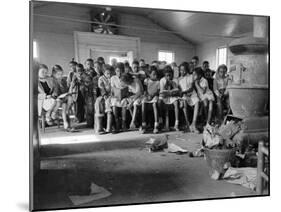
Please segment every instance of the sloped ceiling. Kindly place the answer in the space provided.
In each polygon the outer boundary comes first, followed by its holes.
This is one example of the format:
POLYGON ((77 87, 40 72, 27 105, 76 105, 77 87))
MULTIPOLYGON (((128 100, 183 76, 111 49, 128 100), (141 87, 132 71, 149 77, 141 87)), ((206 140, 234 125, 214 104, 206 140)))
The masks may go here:
MULTIPOLYGON (((233 38, 241 36, 241 34, 252 33, 253 29, 253 16, 243 15, 235 15, 221 14, 196 12, 172 11, 165 10, 147 9, 140 8, 118 7, 111 7, 113 13, 124 13, 135 14, 144 16, 148 18, 155 23, 177 35, 183 39, 191 42, 194 44, 200 44, 200 43, 215 39, 229 37, 233 37, 233 38)), ((81 4, 72 4, 72 6, 79 7, 88 8, 89 11, 95 9, 99 10, 105 8, 105 6, 101 6, 81 4)), ((44 3, 38 2, 35 7, 42 7, 48 4, 55 4, 50 2, 44 3)))
POLYGON ((253 16, 220 14, 211 13, 187 12, 178 11, 156 10, 149 9, 127 8, 114 8, 115 11, 123 12, 141 15, 145 16, 166 29, 173 31, 173 32, 186 40, 190 41, 195 44, 198 44, 210 40, 220 38, 231 37, 235 38, 247 33, 251 33, 253 30, 253 16))

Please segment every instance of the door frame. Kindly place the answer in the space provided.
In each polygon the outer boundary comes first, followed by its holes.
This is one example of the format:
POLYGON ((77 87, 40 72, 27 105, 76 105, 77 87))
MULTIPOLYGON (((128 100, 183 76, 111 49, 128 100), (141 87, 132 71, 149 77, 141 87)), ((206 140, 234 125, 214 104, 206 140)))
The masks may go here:
POLYGON ((74 44, 75 60, 83 64, 85 60, 90 57, 91 48, 92 49, 100 49, 122 51, 133 51, 134 53, 134 58, 139 59, 140 55, 140 38, 138 37, 133 37, 117 35, 100 34, 91 32, 84 32, 74 31, 74 44))

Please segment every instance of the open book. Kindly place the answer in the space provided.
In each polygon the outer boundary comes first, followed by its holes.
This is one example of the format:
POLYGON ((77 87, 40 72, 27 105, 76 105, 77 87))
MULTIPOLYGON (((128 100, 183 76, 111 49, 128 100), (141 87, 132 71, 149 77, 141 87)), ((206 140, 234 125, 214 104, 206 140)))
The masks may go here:
POLYGON ((112 88, 114 96, 115 97, 119 100, 121 100, 126 97, 128 96, 128 87, 124 87, 126 88, 120 88, 122 89, 116 88, 112 88))

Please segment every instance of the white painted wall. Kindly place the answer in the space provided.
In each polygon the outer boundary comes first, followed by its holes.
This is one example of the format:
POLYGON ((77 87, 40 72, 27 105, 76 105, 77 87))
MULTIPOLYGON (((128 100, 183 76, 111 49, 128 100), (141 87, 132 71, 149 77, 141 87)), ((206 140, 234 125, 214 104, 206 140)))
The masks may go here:
POLYGON ((49 33, 50 32, 36 32, 34 36, 35 40, 38 44, 39 62, 45 64, 49 67, 49 71, 53 65, 57 64, 61 65, 63 69, 67 72, 68 72, 68 65, 71 60, 71 59, 75 57, 74 52, 74 48, 73 35, 71 34, 49 33))
POLYGON ((195 52, 195 49, 191 47, 185 45, 175 44, 155 43, 147 42, 141 42, 141 49, 140 58, 146 59, 144 60, 148 63, 149 63, 154 60, 158 60, 158 51, 161 50, 167 50, 171 51, 175 53, 175 61, 178 65, 184 61, 190 61, 195 52))
MULTIPOLYGON (((166 50, 171 51, 175 53, 175 62, 179 64, 180 63, 187 60, 189 61, 195 52, 195 47, 189 42, 183 40, 179 37, 174 34, 170 33, 162 33, 151 31, 134 30, 125 28, 122 28, 119 30, 120 34, 131 36, 136 36, 140 37, 141 41, 141 49, 140 58, 144 58, 147 63, 149 63, 154 60, 158 60, 158 50, 166 50)), ((163 30, 163 28, 154 23, 150 19, 137 15, 125 14, 119 15, 119 23, 123 25, 137 27, 142 27, 150 29, 154 29, 163 30)))
MULTIPOLYGON (((34 37, 38 44, 39 56, 39 62, 44 63, 50 68, 55 64, 59 64, 63 67, 65 71, 68 71, 68 64, 71 59, 75 57, 73 32, 76 31, 88 32, 90 29, 90 24, 86 24, 77 22, 71 22, 48 18, 35 16, 34 21, 34 37)), ((124 28, 119 30, 119 35, 122 35, 136 37, 140 37, 140 58, 144 58, 148 63, 158 58, 158 50, 167 50, 175 52, 175 59, 178 64, 185 60, 190 60, 195 51, 195 47, 190 43, 171 33, 163 33, 139 30, 126 29, 124 28)), ((82 8, 71 5, 58 5, 48 4, 35 8, 34 14, 41 14, 66 17, 75 19, 90 20, 89 8, 82 8)), ((118 23, 122 25, 133 26, 156 29, 162 29, 162 28, 145 17, 131 14, 120 14, 118 23)))
MULTIPOLYGON (((53 65, 57 64, 61 65, 67 74, 68 71, 68 65, 71 59, 75 57, 74 50, 74 44, 73 31, 88 31, 91 25, 87 24, 78 22, 70 22, 62 20, 37 16, 34 16, 34 38, 38 45, 39 59, 38 57, 39 62, 47 65, 50 70, 53 65)), ((66 4, 47 4, 35 8, 34 13, 38 14, 54 16, 58 16, 76 19, 88 20, 90 16, 87 9, 83 8, 76 7, 72 5, 66 4)))
MULTIPOLYGON (((207 41, 197 45, 196 46, 195 54, 199 57, 200 61, 199 62, 201 65, 204 60, 205 60, 209 61, 210 65, 210 67, 212 70, 216 70, 216 49, 224 46, 228 46, 231 41, 235 39, 236 38, 219 38, 208 41, 207 41)), ((229 65, 229 57, 233 56, 232 55, 232 54, 228 48, 228 53, 227 51, 228 56, 228 60, 226 65, 229 65)), ((240 36, 252 36, 252 33, 243 33, 245 34, 240 34, 240 36)))
MULTIPOLYGON (((216 54, 217 48, 224 47, 222 46, 226 46, 234 39, 224 38, 225 39, 221 38, 220 39, 216 39, 208 42, 205 42, 196 46, 196 53, 195 53, 199 58, 199 63, 202 64, 202 62, 206 60, 209 61, 210 65, 210 67, 212 70, 216 70, 216 54)), ((229 50, 228 51, 228 56, 231 54, 229 50)))

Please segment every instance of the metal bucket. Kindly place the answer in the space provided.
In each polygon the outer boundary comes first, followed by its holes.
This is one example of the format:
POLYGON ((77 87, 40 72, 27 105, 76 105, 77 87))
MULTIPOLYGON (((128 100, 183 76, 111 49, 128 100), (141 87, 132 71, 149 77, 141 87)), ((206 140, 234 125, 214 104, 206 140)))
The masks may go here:
POLYGON ((204 151, 207 164, 209 166, 210 170, 210 174, 212 174, 215 169, 218 173, 223 174, 225 173, 224 165, 229 162, 231 164, 233 164, 235 159, 235 149, 221 149, 223 150, 217 149, 209 149, 205 148, 204 151))

